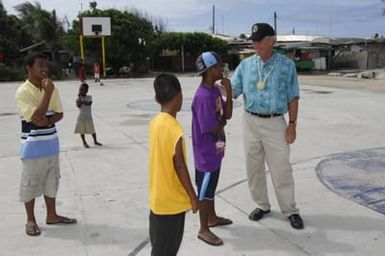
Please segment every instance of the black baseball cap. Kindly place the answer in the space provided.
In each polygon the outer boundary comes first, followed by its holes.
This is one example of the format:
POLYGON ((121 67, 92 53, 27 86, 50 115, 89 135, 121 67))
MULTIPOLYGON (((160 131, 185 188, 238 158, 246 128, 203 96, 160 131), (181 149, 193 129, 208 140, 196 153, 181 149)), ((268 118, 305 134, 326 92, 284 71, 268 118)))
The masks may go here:
POLYGON ((263 40, 266 36, 275 36, 275 32, 274 30, 269 24, 265 23, 257 23, 253 25, 251 29, 252 34, 251 35, 248 39, 254 41, 259 41, 263 40))

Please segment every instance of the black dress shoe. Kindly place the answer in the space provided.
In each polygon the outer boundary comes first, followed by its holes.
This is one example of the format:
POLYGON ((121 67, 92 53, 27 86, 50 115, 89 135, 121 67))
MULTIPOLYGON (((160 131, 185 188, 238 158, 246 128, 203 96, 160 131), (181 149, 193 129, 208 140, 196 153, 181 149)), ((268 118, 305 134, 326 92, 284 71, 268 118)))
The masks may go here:
POLYGON ((253 221, 258 221, 263 218, 264 215, 270 212, 270 210, 265 211, 259 208, 257 208, 251 212, 249 216, 249 219, 253 221))
POLYGON ((290 222, 291 226, 295 229, 303 229, 304 227, 303 221, 299 214, 293 214, 287 218, 291 221, 290 222))

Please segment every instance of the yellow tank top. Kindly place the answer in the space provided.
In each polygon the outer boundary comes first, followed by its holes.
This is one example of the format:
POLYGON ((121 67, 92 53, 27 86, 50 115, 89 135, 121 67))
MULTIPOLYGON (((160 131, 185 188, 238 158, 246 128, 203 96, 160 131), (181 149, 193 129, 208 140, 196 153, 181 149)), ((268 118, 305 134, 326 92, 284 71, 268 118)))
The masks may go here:
MULTIPOLYGON (((149 196, 150 208, 153 213, 160 215, 168 215, 181 213, 191 209, 190 201, 187 193, 181 183, 176 172, 173 161, 173 157, 175 154, 175 148, 178 141, 183 135, 183 129, 174 117, 167 113, 161 112, 155 118, 151 120, 149 128, 149 196)), ((186 153, 185 144, 183 140, 183 154, 186 161, 186 153)))

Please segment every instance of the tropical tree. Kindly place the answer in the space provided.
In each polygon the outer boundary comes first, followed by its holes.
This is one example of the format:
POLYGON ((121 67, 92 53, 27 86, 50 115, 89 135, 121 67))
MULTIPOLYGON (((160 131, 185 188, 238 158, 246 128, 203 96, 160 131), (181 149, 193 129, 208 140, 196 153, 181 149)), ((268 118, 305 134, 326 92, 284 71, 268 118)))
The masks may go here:
POLYGON ((40 2, 35 2, 35 5, 29 2, 25 2, 20 4, 15 7, 23 24, 24 24, 23 29, 30 35, 34 42, 39 42, 44 41, 46 47, 51 49, 55 54, 60 47, 59 42, 59 38, 64 34, 64 30, 61 22, 59 22, 56 15, 56 11, 49 12, 41 8, 40 2))
POLYGON ((191 55, 196 56, 205 51, 214 51, 220 54, 224 54, 228 51, 229 47, 227 42, 218 38, 215 38, 208 34, 199 32, 190 33, 172 32, 160 34, 157 39, 154 43, 155 53, 158 54, 162 51, 167 49, 170 50, 181 50, 183 45, 184 53, 187 53, 191 55))
POLYGON ((89 6, 92 11, 96 10, 97 4, 97 2, 95 1, 91 2, 89 2, 89 6))
POLYGON ((11 60, 17 59, 19 55, 19 49, 23 47, 27 42, 27 44, 31 42, 27 34, 23 33, 22 29, 22 24, 20 20, 16 16, 12 15, 8 15, 3 5, 1 0, 0 1, 0 50, 5 56, 5 62, 10 64, 11 60))
MULTIPOLYGON (((155 35, 152 23, 146 19, 128 11, 122 11, 114 9, 101 10, 96 8, 96 6, 89 6, 92 8, 80 14, 79 17, 111 17, 111 36, 106 38, 106 59, 107 65, 112 67, 117 72, 123 66, 129 66, 132 62, 136 72, 145 72, 145 63, 150 51, 149 46, 155 35)), ((79 41, 80 29, 80 24, 79 20, 73 20, 72 30, 68 31, 68 34, 62 38, 62 42, 65 47, 68 47, 74 55, 80 55, 79 41)), ((84 38, 84 48, 86 59, 90 57, 96 60, 100 59, 101 55, 101 41, 97 38, 84 38)))
POLYGON ((25 33, 23 33, 21 21, 17 17, 13 15, 8 15, 3 5, 1 0, 0 1, 0 53, 1 57, 0 70, 0 81, 21 80, 24 78, 24 72, 21 64, 22 60, 19 50, 25 46, 31 43, 30 37, 25 33))

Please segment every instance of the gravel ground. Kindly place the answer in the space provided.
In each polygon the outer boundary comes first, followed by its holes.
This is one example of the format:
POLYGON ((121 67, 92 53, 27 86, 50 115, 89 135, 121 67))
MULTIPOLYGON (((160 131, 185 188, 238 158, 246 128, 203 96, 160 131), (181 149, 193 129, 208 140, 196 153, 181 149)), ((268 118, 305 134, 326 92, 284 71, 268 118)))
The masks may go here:
POLYGON ((366 90, 374 92, 380 92, 385 93, 385 79, 372 79, 354 78, 338 76, 320 75, 299 75, 299 80, 301 85, 308 85, 329 87, 338 88, 342 88, 360 90, 366 90))

